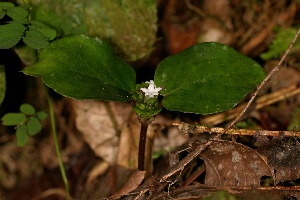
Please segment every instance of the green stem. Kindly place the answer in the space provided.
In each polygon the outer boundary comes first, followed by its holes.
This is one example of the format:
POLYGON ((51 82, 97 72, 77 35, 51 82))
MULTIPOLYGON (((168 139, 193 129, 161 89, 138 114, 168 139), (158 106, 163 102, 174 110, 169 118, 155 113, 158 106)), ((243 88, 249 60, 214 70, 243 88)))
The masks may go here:
POLYGON ((63 180, 67 194, 67 198, 68 200, 70 199, 69 186, 68 180, 66 174, 63 163, 59 147, 57 134, 56 129, 55 119, 54 114, 52 100, 48 92, 48 90, 45 84, 43 84, 44 86, 44 90, 46 94, 48 102, 50 118, 51 122, 52 131, 54 140, 55 148, 58 160, 60 170, 63 180))

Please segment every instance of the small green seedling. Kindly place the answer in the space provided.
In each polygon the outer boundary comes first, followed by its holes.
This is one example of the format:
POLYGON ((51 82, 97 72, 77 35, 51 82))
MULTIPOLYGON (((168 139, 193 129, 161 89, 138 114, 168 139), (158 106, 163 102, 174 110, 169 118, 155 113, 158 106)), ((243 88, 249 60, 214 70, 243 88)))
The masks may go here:
POLYGON ((147 127, 154 119, 155 115, 159 113, 163 107, 171 111, 179 111, 188 113, 209 114, 224 111, 233 108, 245 95, 251 91, 265 78, 265 74, 261 66, 249 58, 237 52, 231 47, 215 42, 204 43, 198 44, 184 50, 178 54, 164 59, 157 67, 154 79, 137 85, 134 69, 115 55, 108 43, 98 38, 92 38, 85 35, 78 35, 60 39, 53 42, 41 51, 38 62, 32 66, 26 67, 23 71, 26 75, 40 76, 46 85, 63 95, 76 99, 91 99, 126 102, 130 101, 141 123, 141 132, 140 136, 138 170, 144 170, 144 155, 147 127))
POLYGON ((42 128, 41 121, 46 119, 47 117, 47 113, 43 111, 36 112, 34 107, 29 104, 22 104, 20 107, 20 113, 8 113, 4 115, 1 119, 2 121, 2 125, 7 126, 15 126, 16 129, 17 145, 21 147, 25 145, 27 143, 29 136, 33 136, 40 132, 42 128))
POLYGON ((7 24, 0 25, 0 49, 8 49, 16 45, 22 39, 24 43, 33 48, 38 49, 46 47, 49 43, 49 41, 53 40, 56 36, 56 31, 42 23, 37 21, 31 20, 29 13, 30 7, 31 6, 27 5, 16 7, 13 3, 7 2, 0 2, 0 19, 4 18, 6 14, 12 20, 5 23, 7 24))

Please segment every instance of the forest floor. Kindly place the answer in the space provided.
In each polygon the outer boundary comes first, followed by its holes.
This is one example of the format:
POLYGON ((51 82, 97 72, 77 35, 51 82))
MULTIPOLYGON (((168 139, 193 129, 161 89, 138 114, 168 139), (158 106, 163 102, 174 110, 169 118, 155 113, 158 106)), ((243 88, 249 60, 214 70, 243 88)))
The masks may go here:
MULTIPOLYGON (((284 64, 260 92, 256 100, 235 127, 257 131, 249 136, 233 136, 224 134, 221 141, 208 140, 216 134, 200 133, 196 126, 181 125, 190 130, 185 132, 173 123, 204 124, 210 127, 216 126, 225 128, 241 111, 241 107, 219 114, 214 114, 206 116, 173 112, 165 110, 156 116, 148 131, 146 152, 147 164, 146 173, 136 172, 139 134, 140 124, 129 103, 102 102, 89 100, 83 101, 76 101, 51 92, 54 103, 54 109, 61 152, 70 186, 70 193, 73 199, 98 199, 116 195, 112 198, 118 199, 123 196, 129 199, 141 195, 141 199, 148 197, 152 199, 198 199, 217 190, 226 190, 242 199, 253 199, 258 195, 263 199, 271 196, 275 199, 293 199, 300 198, 300 160, 299 153, 300 149, 296 136, 296 131, 300 130, 300 97, 299 93, 300 77, 300 50, 295 47, 285 60, 284 64), (243 161, 233 169, 231 164, 233 157, 236 153, 249 159, 243 161), (243 185, 238 185, 238 181, 229 176, 225 181, 221 179, 229 172, 235 173, 241 177, 243 185), (256 134, 263 130, 273 131, 273 137, 260 137, 256 134), (242 176, 253 173, 252 162, 258 164, 254 168, 259 171, 259 175, 242 176), (295 137, 287 137, 283 131, 295 131, 295 137), (225 152, 220 157, 215 156, 215 149, 225 152), (225 169, 217 172, 218 166, 225 169), (259 189, 252 191, 253 185, 259 189), (254 155, 260 159, 255 160, 254 155)), ((258 1, 222 0, 192 1, 160 0, 158 4, 158 38, 155 48, 149 58, 132 64, 136 66, 138 81, 152 80, 156 65, 167 56, 175 54, 196 43, 214 41, 229 45, 238 51, 260 63, 268 74, 278 63, 282 52, 266 60, 261 58, 261 54, 268 51, 279 30, 291 30, 287 38, 283 38, 283 44, 287 47, 297 30, 300 22, 300 5, 298 1, 278 1, 274 0, 258 1)), ((21 148, 16 146, 15 129, 0 126, 0 200, 65 199, 65 191, 58 165, 49 118, 43 122, 42 132, 31 138, 26 146, 21 148)), ((22 103, 27 102, 41 109, 47 109, 47 104, 40 79, 26 77, 18 72, 23 67, 13 51, 1 50, 1 63, 11 67, 8 72, 7 83, 11 92, 3 103, 1 112, 17 112, 22 103), (24 86, 29 83, 34 86, 29 88, 24 86)), ((238 105, 243 105, 251 98, 252 92, 238 105)))

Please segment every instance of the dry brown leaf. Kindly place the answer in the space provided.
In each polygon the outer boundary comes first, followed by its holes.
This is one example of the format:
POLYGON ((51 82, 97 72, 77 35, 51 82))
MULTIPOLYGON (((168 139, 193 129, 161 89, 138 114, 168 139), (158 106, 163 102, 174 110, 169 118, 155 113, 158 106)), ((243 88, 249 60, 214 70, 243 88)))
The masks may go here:
POLYGON ((107 199, 112 200, 119 199, 123 196, 127 195, 138 187, 144 179, 145 177, 146 171, 135 171, 129 178, 123 186, 116 194, 109 198, 107 199))
POLYGON ((199 155, 204 161, 206 166, 206 170, 205 183, 212 186, 260 186, 260 178, 263 176, 273 176, 272 172, 268 165, 260 155, 254 150, 242 144, 230 141, 213 141, 209 147, 199 155))
MULTIPOLYGON (((114 163, 116 162, 119 144, 119 138, 118 131, 114 125, 109 115, 105 106, 104 102, 101 101, 85 100, 83 101, 74 101, 72 102, 76 115, 76 124, 77 128, 83 135, 85 140, 94 152, 98 156, 102 158, 106 161, 110 163, 114 163)), ((132 111, 131 105, 127 103, 109 102, 113 115, 114 115, 119 127, 118 128, 123 127, 127 123, 129 115, 132 111)))
POLYGON ((277 140, 273 140, 268 144, 261 147, 259 147, 258 151, 261 155, 265 156, 268 163, 270 167, 274 170, 276 179, 275 180, 276 183, 293 180, 300 178, 300 144, 298 143, 294 144, 288 144, 282 141, 277 140))
POLYGON ((99 163, 94 166, 90 171, 88 175, 87 181, 86 181, 88 184, 92 182, 94 180, 99 176, 105 173, 108 169, 110 167, 108 163, 104 161, 103 161, 99 163))
POLYGON ((137 169, 138 164, 138 152, 139 140, 140 128, 140 124, 135 114, 131 117, 130 121, 127 126, 124 126, 121 132, 120 141, 120 146, 118 154, 117 164, 125 168, 130 169, 137 169))

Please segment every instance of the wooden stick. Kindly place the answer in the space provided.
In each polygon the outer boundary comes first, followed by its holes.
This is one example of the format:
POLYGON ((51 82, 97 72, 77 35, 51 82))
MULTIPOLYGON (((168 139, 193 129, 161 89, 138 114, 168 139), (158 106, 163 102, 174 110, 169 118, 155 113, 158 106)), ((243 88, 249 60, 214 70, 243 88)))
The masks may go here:
POLYGON ((272 137, 283 135, 289 137, 300 137, 300 132, 292 131, 278 131, 258 130, 238 129, 229 129, 224 132, 225 128, 215 127, 211 127, 200 125, 194 125, 182 122, 183 123, 177 124, 179 123, 175 123, 171 124, 174 125, 178 126, 179 130, 186 134, 193 133, 191 134, 211 133, 215 133, 219 134, 223 133, 226 134, 235 135, 246 136, 244 135, 253 136, 274 136, 272 137))

